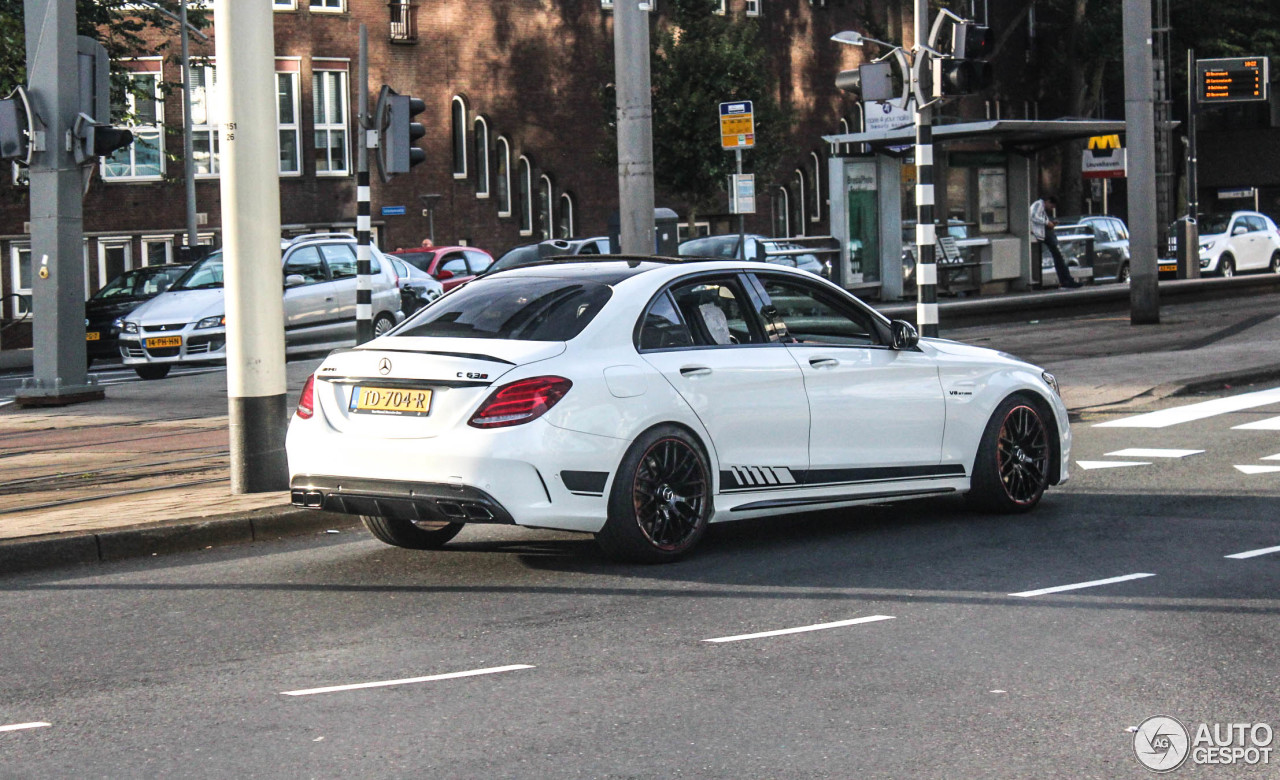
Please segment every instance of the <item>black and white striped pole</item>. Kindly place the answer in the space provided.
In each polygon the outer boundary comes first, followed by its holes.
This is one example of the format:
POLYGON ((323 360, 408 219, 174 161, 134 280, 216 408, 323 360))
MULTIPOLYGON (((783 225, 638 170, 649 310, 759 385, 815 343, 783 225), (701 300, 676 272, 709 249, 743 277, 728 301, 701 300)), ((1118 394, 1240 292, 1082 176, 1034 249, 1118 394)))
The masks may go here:
POLYGON ((368 109, 367 36, 367 26, 361 23, 359 30, 358 97, 360 136, 357 146, 357 279, 356 299, 357 343, 361 344, 373 339, 372 315, 371 251, 371 197, 368 154, 371 139, 377 139, 377 129, 370 129, 368 109))
POLYGON ((936 230, 934 218, 935 195, 931 114, 931 107, 918 107, 915 113, 916 133, 915 157, 917 176, 915 198, 917 218, 916 235, 917 258, 916 277, 918 295, 917 306, 917 321, 922 337, 938 337, 937 272, 935 258, 936 230))

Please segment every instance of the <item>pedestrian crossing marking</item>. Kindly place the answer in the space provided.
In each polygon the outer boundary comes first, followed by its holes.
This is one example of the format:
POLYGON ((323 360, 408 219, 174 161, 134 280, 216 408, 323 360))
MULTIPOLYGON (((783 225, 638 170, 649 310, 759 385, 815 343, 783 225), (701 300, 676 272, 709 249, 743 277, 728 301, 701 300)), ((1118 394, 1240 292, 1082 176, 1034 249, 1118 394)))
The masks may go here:
POLYGON ((1094 427, 1162 428, 1280 402, 1280 387, 1258 391, 1151 412, 1095 424, 1094 427))
POLYGON ((1168 449, 1128 448, 1123 450, 1106 453, 1106 457, 1158 458, 1181 458, 1196 454, 1201 454, 1205 450, 1168 449))
POLYGON ((1251 475, 1280 472, 1280 466, 1236 465, 1235 468, 1245 474, 1251 475))
POLYGON ((1273 431, 1280 430, 1280 417, 1274 417, 1234 426, 1232 430, 1260 430, 1273 431))
POLYGON ((1153 465, 1149 462, 1129 461, 1076 461, 1077 465, 1082 469, 1089 470, 1138 466, 1144 466, 1153 465))

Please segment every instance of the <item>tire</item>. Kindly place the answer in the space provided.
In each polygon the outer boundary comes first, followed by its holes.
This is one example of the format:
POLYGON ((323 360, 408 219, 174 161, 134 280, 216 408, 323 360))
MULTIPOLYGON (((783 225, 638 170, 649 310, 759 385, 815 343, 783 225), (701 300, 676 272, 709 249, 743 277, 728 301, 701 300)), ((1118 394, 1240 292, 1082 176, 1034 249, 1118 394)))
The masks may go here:
POLYGON ((984 431, 975 460, 968 499, 979 508, 998 513, 1017 513, 1029 511, 1039 503, 1048 485, 1048 477, 1053 449, 1049 426, 1053 417, 1040 402, 1019 393, 1005 399, 995 410, 984 431))
POLYGON ((595 535, 597 543, 610 557, 644 563, 665 563, 677 560, 692 550, 704 533, 712 510, 711 481, 707 458, 700 443, 683 429, 670 425, 660 425, 645 432, 627 450, 615 476, 608 503, 608 518, 602 530, 595 535))
POLYGON ((1234 277, 1236 268, 1234 258, 1228 254, 1223 254, 1219 260, 1219 268, 1218 272, 1220 276, 1227 278, 1234 277))
POLYGON ((1119 267, 1116 278, 1117 283, 1124 284, 1130 283, 1131 279, 1130 267, 1128 262, 1123 262, 1119 267))
POLYGON ((171 368, 171 364, 163 363, 159 364, 143 364, 134 366, 134 370, 139 377, 144 380, 158 380, 167 376, 171 368))
POLYGON ((380 313, 374 320, 372 324, 372 332, 375 339, 385 334, 395 326, 395 320, 389 315, 385 313, 380 313))
POLYGON ((388 545, 417 550, 433 550, 441 548, 461 531, 464 524, 443 522, 416 524, 411 520, 361 515, 361 520, 374 537, 388 545))
POLYGON ((1272 254, 1270 265, 1270 271, 1273 273, 1280 274, 1280 250, 1272 254))

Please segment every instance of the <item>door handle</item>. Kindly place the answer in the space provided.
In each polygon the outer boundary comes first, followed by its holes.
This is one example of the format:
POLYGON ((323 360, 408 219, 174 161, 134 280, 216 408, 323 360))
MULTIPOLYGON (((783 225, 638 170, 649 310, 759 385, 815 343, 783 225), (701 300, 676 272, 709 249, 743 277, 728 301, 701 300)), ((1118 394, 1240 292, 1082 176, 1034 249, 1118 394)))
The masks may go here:
POLYGON ((686 377, 697 376, 710 375, 712 372, 709 367, 701 366, 685 366, 680 368, 681 375, 686 377))
POLYGON ((809 360, 810 365, 815 368, 833 367, 839 364, 838 360, 834 358, 824 357, 814 357, 809 360))

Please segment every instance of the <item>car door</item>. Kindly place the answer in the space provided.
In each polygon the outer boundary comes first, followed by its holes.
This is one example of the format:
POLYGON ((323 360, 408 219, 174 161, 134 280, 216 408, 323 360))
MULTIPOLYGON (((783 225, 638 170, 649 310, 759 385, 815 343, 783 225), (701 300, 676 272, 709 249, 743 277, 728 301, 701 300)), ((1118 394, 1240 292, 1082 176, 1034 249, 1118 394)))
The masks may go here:
POLYGON ((1119 261, 1117 238, 1108 219, 1094 219, 1087 222, 1094 236, 1094 278, 1112 278, 1116 276, 1118 271, 1119 261))
POLYGON ((1252 263, 1250 244, 1251 244, 1250 229, 1244 214, 1235 214, 1232 219, 1228 231, 1228 252, 1232 255, 1237 270, 1249 267, 1252 263))
POLYGON ((325 320, 318 327, 314 340, 321 343, 354 342, 356 338, 356 319, 357 261, 354 245, 349 243, 328 243, 318 245, 330 275, 329 294, 326 298, 327 307, 325 320))
POLYGON ((302 285, 286 286, 283 301, 286 342, 290 344, 313 343, 317 330, 328 317, 333 306, 334 292, 324 263, 317 247, 313 245, 295 247, 284 259, 283 273, 287 285, 291 277, 302 277, 302 285))
POLYGON ((801 372, 784 346, 768 338, 759 322, 744 278, 737 274, 702 275, 674 283, 651 302, 641 324, 638 347, 644 360, 660 372, 693 410, 706 429, 720 466, 720 492, 750 492, 780 488, 800 482, 808 464, 809 409, 801 372))
POLYGON ((803 374, 810 410, 809 481, 814 484, 853 484, 928 477, 955 472, 955 464, 940 464, 946 410, 942 388, 934 360, 918 350, 895 350, 885 344, 872 314, 825 286, 790 276, 756 273, 764 299, 766 315, 803 374))
POLYGON ((441 283, 446 292, 474 278, 468 267, 466 257, 463 251, 452 251, 443 255, 438 262, 434 274, 441 283), (441 278, 441 273, 445 271, 450 272, 451 276, 446 279, 441 278))
POLYGON ((1260 216, 1254 215, 1246 215, 1243 219, 1248 230, 1246 234, 1248 250, 1248 256, 1247 265, 1241 264, 1241 268, 1258 269, 1266 267, 1269 263, 1271 253, 1266 224, 1260 216))

